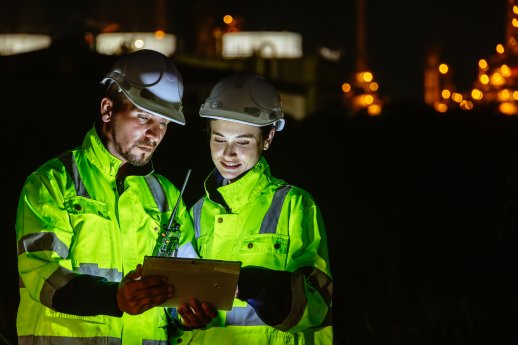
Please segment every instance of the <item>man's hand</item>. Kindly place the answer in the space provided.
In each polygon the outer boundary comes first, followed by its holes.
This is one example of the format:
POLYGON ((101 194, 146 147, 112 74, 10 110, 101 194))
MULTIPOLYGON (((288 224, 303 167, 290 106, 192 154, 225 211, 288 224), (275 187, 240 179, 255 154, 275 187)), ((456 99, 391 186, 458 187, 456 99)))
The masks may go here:
POLYGON ((178 312, 182 318, 182 326, 189 328, 198 328, 206 326, 211 320, 217 316, 217 311, 211 304, 193 299, 192 298, 189 302, 181 304, 177 309, 178 312))
POLYGON ((117 303, 121 311, 133 315, 140 314, 154 307, 162 304, 168 299, 173 297, 173 289, 172 285, 167 285, 165 277, 156 276, 142 277, 142 266, 140 263, 136 268, 130 272, 122 279, 117 292, 117 303))

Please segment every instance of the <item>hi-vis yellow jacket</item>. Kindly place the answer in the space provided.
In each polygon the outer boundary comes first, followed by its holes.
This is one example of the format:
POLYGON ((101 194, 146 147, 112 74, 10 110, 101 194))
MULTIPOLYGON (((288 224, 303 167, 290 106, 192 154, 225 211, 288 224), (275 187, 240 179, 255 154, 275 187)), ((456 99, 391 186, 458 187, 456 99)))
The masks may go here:
MULTIPOLYGON (((168 322, 164 308, 155 308, 136 316, 121 313, 116 304, 115 290, 122 277, 142 262, 145 255, 152 255, 161 227, 167 223, 180 193, 172 183, 162 176, 153 173, 151 163, 146 167, 132 167, 137 170, 121 179, 119 169, 122 162, 107 151, 94 128, 87 132, 82 146, 45 163, 28 177, 23 187, 19 201, 16 224, 20 281, 20 302, 17 318, 18 344, 166 344, 168 322), (58 307, 55 297, 68 288, 67 298, 61 296, 58 307), (72 293, 70 284, 74 285, 72 293)), ((183 200, 178 209, 176 219, 182 231, 179 256, 191 256, 193 231, 192 221, 183 200)))
POLYGON ((304 273, 293 276, 291 289, 292 295, 291 312, 280 325, 268 326, 260 319, 253 308, 245 302, 235 299, 232 311, 219 311, 219 315, 206 328, 189 331, 178 331, 172 339, 172 343, 193 344, 245 344, 249 345, 258 344, 313 344, 330 345, 334 342, 331 321, 331 306, 332 282, 324 222, 320 211, 311 195, 300 188, 288 185, 283 181, 272 177, 266 161, 263 156, 256 165, 236 182, 222 186, 216 182, 218 173, 214 170, 205 181, 206 196, 199 200, 191 209, 197 240, 197 248, 201 258, 237 261, 242 261, 242 266, 259 266, 274 270, 304 273))

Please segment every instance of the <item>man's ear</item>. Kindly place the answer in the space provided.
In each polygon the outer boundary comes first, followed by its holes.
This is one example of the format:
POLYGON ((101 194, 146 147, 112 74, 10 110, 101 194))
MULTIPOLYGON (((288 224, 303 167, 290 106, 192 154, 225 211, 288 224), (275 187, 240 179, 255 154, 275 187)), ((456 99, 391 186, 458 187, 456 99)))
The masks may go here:
POLYGON ((101 120, 104 122, 110 122, 112 114, 113 101, 109 98, 105 97, 101 100, 100 106, 101 116, 101 120))

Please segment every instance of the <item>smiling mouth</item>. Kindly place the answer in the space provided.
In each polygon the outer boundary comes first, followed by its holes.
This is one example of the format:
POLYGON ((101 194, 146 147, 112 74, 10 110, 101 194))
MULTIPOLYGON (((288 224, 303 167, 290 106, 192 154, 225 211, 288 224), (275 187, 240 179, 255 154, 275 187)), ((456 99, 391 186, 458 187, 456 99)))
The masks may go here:
POLYGON ((235 169, 242 165, 238 163, 229 163, 221 162, 221 165, 226 168, 229 169, 235 169))

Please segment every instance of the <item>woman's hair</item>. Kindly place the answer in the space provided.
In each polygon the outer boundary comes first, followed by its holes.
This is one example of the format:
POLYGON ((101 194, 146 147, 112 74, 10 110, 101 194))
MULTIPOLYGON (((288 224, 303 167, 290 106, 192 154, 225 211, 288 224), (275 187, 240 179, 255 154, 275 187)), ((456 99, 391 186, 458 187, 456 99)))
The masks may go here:
MULTIPOLYGON (((267 139, 272 128, 275 128, 275 125, 272 124, 272 125, 261 126, 260 128, 262 133, 262 138, 263 142, 267 139)), ((207 139, 210 143, 211 131, 211 122, 215 120, 214 119, 208 118, 206 122, 206 127, 205 129, 207 137, 207 139)))

